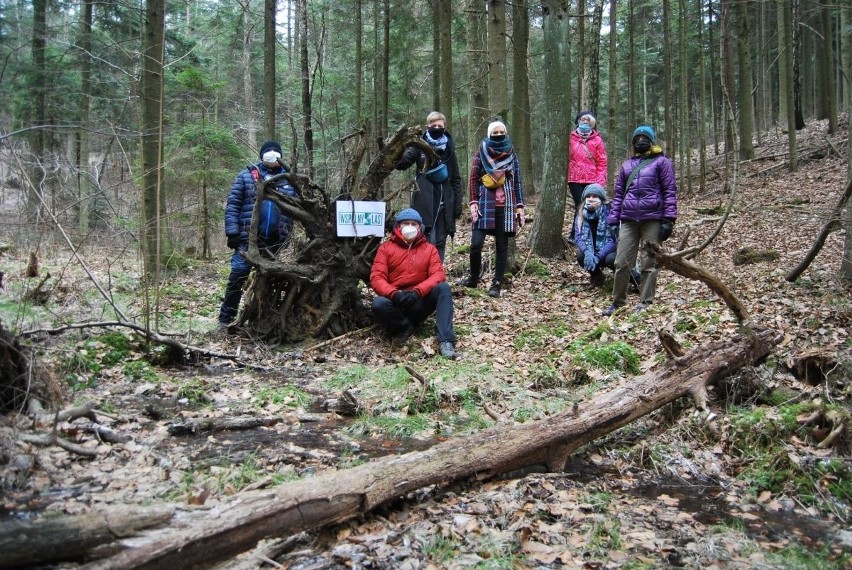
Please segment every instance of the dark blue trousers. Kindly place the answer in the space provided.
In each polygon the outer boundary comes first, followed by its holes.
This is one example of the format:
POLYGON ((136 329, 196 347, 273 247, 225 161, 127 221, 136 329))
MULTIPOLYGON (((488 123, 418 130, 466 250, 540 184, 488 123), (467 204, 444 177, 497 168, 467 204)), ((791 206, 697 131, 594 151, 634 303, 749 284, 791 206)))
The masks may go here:
POLYGON ((410 325, 415 327, 427 319, 434 312, 436 316, 437 342, 456 342, 456 338, 453 328, 453 304, 451 290, 448 283, 444 282, 435 286, 428 295, 420 299, 410 307, 404 308, 394 304, 391 299, 381 296, 375 298, 372 305, 372 312, 377 321, 391 334, 398 334, 404 332, 410 325))

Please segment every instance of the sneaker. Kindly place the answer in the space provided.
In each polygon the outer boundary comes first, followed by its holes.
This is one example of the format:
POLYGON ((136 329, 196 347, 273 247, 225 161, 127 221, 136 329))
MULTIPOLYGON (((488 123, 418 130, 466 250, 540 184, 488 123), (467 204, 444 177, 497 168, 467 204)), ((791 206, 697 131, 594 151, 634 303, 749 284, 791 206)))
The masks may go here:
POLYGON ((614 303, 602 312, 603 316, 610 316, 620 309, 622 305, 619 305, 614 303))
POLYGON ((495 298, 499 298, 501 294, 501 284, 498 282, 492 282, 492 283, 488 291, 488 296, 495 298))
POLYGON ((439 346, 441 356, 450 359, 455 359, 457 356, 453 342, 446 341, 440 343, 440 348, 439 346))
POLYGON ((642 312, 648 307, 649 303, 641 303, 637 304, 633 311, 633 312, 638 314, 642 312))
POLYGON ((462 286, 469 288, 476 288, 478 284, 478 280, 472 276, 468 276, 467 278, 460 281, 459 284, 462 286))

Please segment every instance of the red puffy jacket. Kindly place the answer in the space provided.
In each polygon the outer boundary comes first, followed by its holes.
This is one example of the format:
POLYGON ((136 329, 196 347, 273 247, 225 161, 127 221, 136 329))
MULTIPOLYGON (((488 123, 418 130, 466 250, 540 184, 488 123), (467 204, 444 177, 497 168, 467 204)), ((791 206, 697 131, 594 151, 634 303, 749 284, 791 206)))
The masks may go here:
POLYGON ((424 235, 420 235, 410 244, 406 243, 399 233, 398 225, 388 240, 381 244, 376 254, 371 268, 370 285, 378 295, 390 298, 399 290, 412 289, 422 298, 429 294, 436 285, 447 280, 442 262, 435 246, 427 241, 424 235))
POLYGON ((607 155, 605 145, 597 131, 594 131, 584 140, 575 129, 571 134, 570 139, 569 160, 567 182, 584 183, 582 184, 597 183, 606 188, 607 172, 607 155))

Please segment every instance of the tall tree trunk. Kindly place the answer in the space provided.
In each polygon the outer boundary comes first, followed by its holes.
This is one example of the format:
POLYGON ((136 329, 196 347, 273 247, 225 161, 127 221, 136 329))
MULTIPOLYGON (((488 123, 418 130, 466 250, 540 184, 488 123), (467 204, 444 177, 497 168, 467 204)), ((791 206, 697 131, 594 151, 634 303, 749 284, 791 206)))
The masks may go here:
MULTIPOLYGON (((704 18, 699 18, 697 23, 698 37, 697 63, 699 71, 699 87, 695 112, 695 117, 698 133, 699 177, 699 189, 700 195, 704 195, 706 184, 707 160, 706 116, 707 103, 706 72, 705 48, 703 31, 704 27, 704 18)), ((702 0, 696 0, 696 13, 701 14, 702 0)))
POLYGON ((354 14, 355 20, 355 24, 354 28, 355 38, 354 71, 354 105, 355 119, 354 124, 356 128, 360 128, 362 119, 362 94, 363 72, 363 48, 362 43, 363 31, 362 8, 362 0, 355 0, 354 14))
POLYGON ((453 99, 454 81, 452 39, 452 0, 436 0, 440 7, 440 79, 440 99, 438 108, 446 117, 446 125, 448 129, 452 129, 453 107, 453 99))
POLYGON ((568 41, 570 30, 565 3, 559 0, 550 0, 542 3, 542 16, 544 60, 544 87, 545 115, 548 119, 545 124, 545 145, 542 190, 531 234, 531 247, 536 254, 545 257, 553 257, 561 254, 565 247, 562 234, 565 217, 566 195, 565 162, 568 135, 571 129, 569 106, 570 80, 568 41))
POLYGON ((265 139, 277 140, 276 117, 276 32, 275 34, 277 11, 277 0, 264 0, 264 102, 265 124, 265 139))
POLYGON ((745 3, 741 2, 734 2, 737 34, 737 41, 738 85, 737 92, 739 119, 739 159, 753 159, 755 154, 753 144, 754 124, 754 115, 751 40, 750 14, 745 3))
POLYGON ((821 4, 820 11, 822 34, 821 44, 825 66, 821 75, 823 79, 822 87, 823 91, 822 96, 828 121, 828 135, 836 132, 838 127, 837 106, 837 99, 835 89, 835 80, 836 66, 833 46, 836 37, 833 31, 834 8, 830 3, 821 4))
POLYGON ((791 76, 788 69, 787 60, 791 47, 787 42, 789 37, 786 32, 785 5, 789 0, 777 0, 776 7, 777 28, 779 32, 777 36, 778 93, 778 104, 777 123, 783 128, 788 126, 788 94, 790 87, 791 76))
POLYGON ((246 121, 246 141, 251 148, 257 148, 257 125, 255 117, 254 90, 251 69, 253 38, 253 21, 250 10, 251 0, 246 0, 241 3, 242 12, 241 16, 242 30, 240 59, 242 75, 242 95, 246 121))
POLYGON ((710 82, 710 107, 713 125, 714 155, 718 156, 720 152, 719 141, 720 104, 721 98, 719 91, 719 83, 713 79, 717 76, 717 57, 716 40, 713 33, 715 27, 714 20, 713 2, 711 0, 707 2, 707 18, 708 42, 710 57, 710 68, 709 72, 710 82))
MULTIPOLYGON (((609 0, 609 47, 608 51, 609 61, 608 108, 608 115, 610 139, 608 146, 609 157, 614 157, 616 146, 613 141, 623 139, 616 130, 616 126, 620 126, 623 131, 625 128, 621 121, 616 121, 618 100, 617 79, 618 60, 617 39, 618 34, 616 0, 609 0)), ((608 161, 607 179, 609 182, 608 186, 612 188, 613 184, 614 172, 617 167, 617 161, 611 158, 608 161)))
POLYGON ((732 131, 735 122, 731 116, 735 117, 738 111, 735 95, 735 81, 734 66, 735 60, 733 43, 734 19, 732 4, 735 0, 721 0, 721 18, 720 39, 722 43, 722 57, 720 57, 722 90, 721 96, 722 110, 725 126, 725 155, 730 158, 734 158, 731 153, 735 151, 733 147, 735 135, 732 131))
POLYGON ((678 137, 679 151, 678 156, 680 163, 679 169, 681 181, 686 181, 679 186, 692 194, 692 163, 690 150, 694 140, 690 135, 690 112, 688 87, 689 49, 687 41, 687 31, 688 23, 686 15, 687 9, 685 0, 678 0, 678 18, 679 86, 678 90, 679 96, 678 108, 679 114, 678 137))
POLYGON ((157 279, 161 261, 172 254, 168 237, 165 191, 162 181, 162 152, 163 90, 165 19, 165 0, 146 0, 146 13, 142 55, 143 65, 141 93, 142 115, 142 138, 141 143, 142 163, 142 238, 143 256, 146 276, 157 279))
POLYGON ((431 76, 432 82, 432 108, 436 110, 440 110, 441 94, 441 76, 440 72, 441 50, 441 9, 440 5, 443 0, 432 0, 432 72, 431 76))
POLYGON ((467 129, 467 145, 466 160, 469 160, 478 142, 484 134, 487 122, 489 106, 488 97, 488 90, 486 82, 488 63, 485 53, 486 45, 485 37, 486 31, 486 20, 485 0, 468 0, 467 7, 467 46, 469 66, 468 82, 469 102, 469 113, 467 129))
POLYGON ((662 0, 663 15, 662 20, 663 42, 663 68, 662 72, 663 80, 664 120, 663 132, 665 133, 666 149, 669 154, 676 152, 675 141, 675 122, 673 116, 675 111, 673 98, 672 55, 672 49, 673 43, 671 37, 671 11, 670 0, 662 0))
MULTIPOLYGON (((506 79, 507 75, 506 59, 507 55, 506 44, 506 5, 502 0, 488 0, 488 77, 506 79)), ((508 112, 508 96, 504 81, 489 82, 489 93, 490 115, 494 117, 499 117, 509 123, 508 112)), ((512 125, 508 124, 510 137, 512 132, 512 125)))
MULTIPOLYGON (((852 31, 849 27, 852 23, 852 4, 847 4, 846 8, 841 8, 841 30, 845 30, 841 37, 841 48, 843 73, 845 80, 844 91, 846 99, 847 117, 852 117, 852 31)), ((852 281, 852 204, 847 200, 844 218, 845 231, 844 252, 839 273, 840 278, 848 283, 852 281)), ((847 160, 847 184, 852 178, 852 160, 847 160)), ((852 156, 852 137, 847 136, 847 156, 852 156)))
POLYGON ((83 4, 79 44, 80 48, 80 76, 81 86, 79 116, 78 155, 77 168, 78 172, 79 204, 78 227, 81 236, 85 236, 89 230, 90 207, 93 202, 96 185, 96 173, 89 167, 90 145, 89 129, 90 121, 91 67, 93 9, 92 0, 85 0, 83 4))
POLYGON ((604 2, 597 2, 594 9, 591 26, 591 40, 588 42, 589 46, 589 60, 590 64, 587 66, 588 84, 588 103, 587 108, 592 109, 595 113, 599 113, 600 97, 600 63, 601 41, 601 31, 603 15, 604 2))
POLYGON ((32 101, 32 124, 38 127, 30 131, 29 141, 33 164, 30 177, 31 184, 28 191, 27 206, 27 215, 30 220, 37 220, 40 216, 41 207, 39 197, 47 173, 39 162, 45 155, 46 148, 44 127, 47 123, 46 96, 47 83, 45 79, 47 75, 45 59, 47 24, 46 12, 48 0, 33 0, 33 22, 31 46, 32 67, 30 75, 32 79, 30 90, 32 101))
POLYGON ((637 71, 636 56, 635 11, 635 4, 636 0, 628 0, 628 17, 626 25, 628 36, 628 54, 626 70, 624 75, 627 81, 628 97, 628 112, 626 116, 629 122, 630 129, 634 128, 640 122, 641 118, 637 107, 636 84, 637 71))
POLYGON ((380 126, 379 135, 384 138, 387 135, 389 126, 388 122, 389 108, 390 43, 390 0, 383 0, 382 27, 383 32, 381 84, 381 91, 380 126))
POLYGON ((790 123, 795 126, 795 130, 799 130, 805 127, 804 119, 801 88, 802 88, 801 72, 802 42, 802 27, 800 24, 801 13, 800 8, 800 0, 790 0, 787 7, 791 9, 791 16, 790 25, 792 32, 792 38, 790 44, 793 58, 792 77, 794 112, 795 123, 790 123))
POLYGON ((512 7, 513 50, 512 97, 513 134, 512 139, 520 160, 521 170, 524 175, 524 194, 527 201, 536 194, 533 172, 532 151, 531 115, 529 91, 528 58, 529 32, 530 32, 529 7, 525 2, 513 2, 512 7))
MULTIPOLYGON (((586 4, 585 0, 577 0, 577 12, 578 16, 576 30, 577 70, 577 86, 575 103, 577 111, 588 108, 588 99, 586 89, 586 81, 588 74, 586 70, 587 65, 586 56, 587 50, 586 43, 586 4)), ((569 35, 569 45, 573 38, 569 35)))
POLYGON ((786 107, 789 158, 789 170, 794 173, 798 168, 796 121, 796 95, 794 66, 795 54, 794 38, 796 35, 793 28, 794 24, 793 9, 790 2, 781 0, 784 24, 782 28, 782 33, 785 39, 785 48, 783 52, 783 63, 786 70, 785 74, 788 80, 786 84, 786 91, 787 109, 786 107))
POLYGON ((308 54, 308 23, 307 0, 298 0, 299 19, 301 25, 299 45, 300 49, 301 83, 304 142, 306 157, 306 171, 311 178, 315 176, 314 159, 314 149, 312 115, 312 93, 308 54))

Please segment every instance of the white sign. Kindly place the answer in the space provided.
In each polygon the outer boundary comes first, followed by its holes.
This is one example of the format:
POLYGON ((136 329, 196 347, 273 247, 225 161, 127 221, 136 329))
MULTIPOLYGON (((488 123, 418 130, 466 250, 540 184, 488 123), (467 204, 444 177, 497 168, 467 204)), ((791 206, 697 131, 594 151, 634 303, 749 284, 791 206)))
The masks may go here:
POLYGON ((386 203, 382 201, 336 201, 336 228, 338 237, 346 237, 385 236, 386 203))

